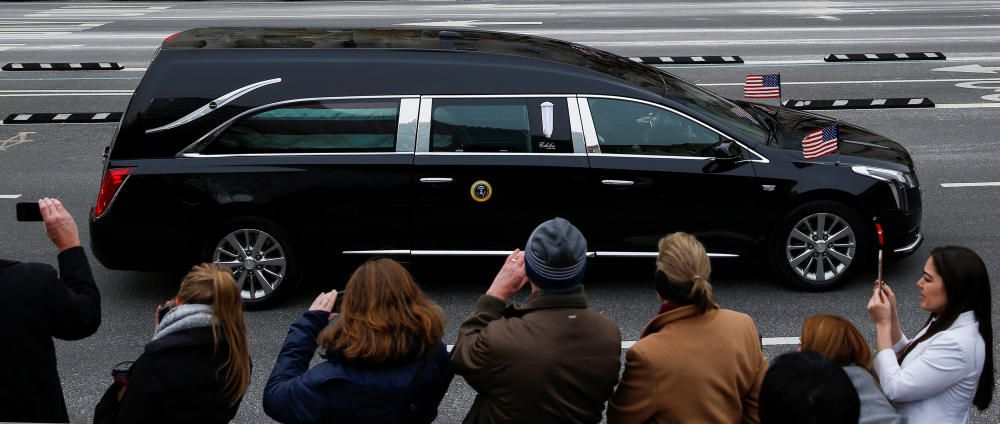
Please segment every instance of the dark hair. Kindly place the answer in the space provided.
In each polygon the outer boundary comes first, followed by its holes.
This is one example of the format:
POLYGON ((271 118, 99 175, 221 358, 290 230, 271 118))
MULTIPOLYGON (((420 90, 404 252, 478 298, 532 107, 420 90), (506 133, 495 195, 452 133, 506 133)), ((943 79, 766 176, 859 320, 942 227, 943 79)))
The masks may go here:
POLYGON ((932 249, 930 256, 937 272, 941 277, 947 299, 945 309, 940 314, 932 313, 928 319, 929 327, 923 335, 910 343, 904 351, 899 354, 898 359, 900 363, 917 345, 936 334, 949 328, 962 312, 973 311, 979 326, 979 332, 985 343, 986 354, 983 368, 973 403, 979 410, 985 410, 991 402, 994 388, 993 337, 991 318, 991 305, 990 282, 986 266, 980 257, 969 248, 957 246, 943 246, 932 249))
POLYGON ((761 424, 857 424, 860 414, 860 402, 858 394, 846 372, 831 360, 814 351, 784 353, 774 359, 764 378, 759 394, 759 416, 761 424))

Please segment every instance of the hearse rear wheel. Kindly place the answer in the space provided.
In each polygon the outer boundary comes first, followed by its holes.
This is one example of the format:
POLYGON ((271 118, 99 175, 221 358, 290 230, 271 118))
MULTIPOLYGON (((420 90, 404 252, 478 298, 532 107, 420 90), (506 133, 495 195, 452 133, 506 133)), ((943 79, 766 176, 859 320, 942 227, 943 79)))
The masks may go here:
POLYGON ((298 258, 285 232, 279 227, 266 220, 249 218, 242 218, 225 223, 209 241, 206 247, 208 260, 231 270, 238 286, 245 306, 249 309, 262 308, 273 304, 284 294, 292 291, 297 284, 301 271, 298 258))

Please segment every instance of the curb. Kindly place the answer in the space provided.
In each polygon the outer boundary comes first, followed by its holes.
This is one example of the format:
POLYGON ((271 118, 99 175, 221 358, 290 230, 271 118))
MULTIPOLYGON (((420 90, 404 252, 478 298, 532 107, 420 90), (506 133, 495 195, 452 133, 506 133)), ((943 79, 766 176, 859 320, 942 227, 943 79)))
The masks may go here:
POLYGON ((681 56, 663 57, 644 56, 640 57, 628 57, 632 61, 644 64, 657 65, 686 64, 721 64, 744 63, 743 59, 739 56, 681 56))
POLYGON ((927 98, 886 98, 882 99, 848 99, 826 100, 804 100, 790 99, 782 102, 783 106, 794 109, 824 110, 843 109, 875 109, 898 108, 931 108, 935 107, 934 102, 927 98))
POLYGON ((12 114, 3 120, 3 124, 38 124, 61 123, 102 123, 117 122, 121 120, 123 113, 121 112, 104 113, 64 113, 60 114, 50 113, 20 114, 12 114))
POLYGON ((823 61, 830 62, 861 61, 890 61, 913 60, 946 60, 945 54, 939 52, 917 52, 913 53, 876 53, 854 54, 830 54, 823 61))
POLYGON ((69 71, 92 70, 121 70, 125 67, 115 62, 104 62, 102 63, 8 63, 1 68, 4 71, 69 71))

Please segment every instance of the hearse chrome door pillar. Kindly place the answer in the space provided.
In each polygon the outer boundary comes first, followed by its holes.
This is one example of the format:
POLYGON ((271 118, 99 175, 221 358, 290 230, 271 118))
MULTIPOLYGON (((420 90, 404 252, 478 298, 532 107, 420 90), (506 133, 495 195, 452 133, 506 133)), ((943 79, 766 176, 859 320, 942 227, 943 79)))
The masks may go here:
POLYGON ((581 96, 579 102, 588 154, 592 169, 588 182, 591 215, 602 222, 588 237, 597 256, 655 257, 658 240, 668 233, 682 231, 695 234, 705 245, 712 257, 733 257, 743 254, 750 244, 749 235, 755 206, 753 186, 755 177, 751 162, 756 157, 747 149, 697 120, 678 111, 645 101, 605 96, 581 96))
POLYGON ((498 96, 422 96, 413 174, 414 200, 412 220, 414 232, 411 254, 418 255, 503 255, 517 248, 523 248, 530 233, 539 223, 557 216, 581 223, 586 212, 583 206, 590 200, 584 190, 588 163, 583 147, 582 132, 571 126, 569 115, 577 113, 575 97, 563 95, 534 95, 498 96))

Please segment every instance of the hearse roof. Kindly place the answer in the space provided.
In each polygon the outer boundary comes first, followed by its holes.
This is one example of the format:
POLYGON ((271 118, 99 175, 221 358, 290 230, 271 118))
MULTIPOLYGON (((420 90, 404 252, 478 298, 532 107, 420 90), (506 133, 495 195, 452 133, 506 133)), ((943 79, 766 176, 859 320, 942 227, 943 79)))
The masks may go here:
POLYGON ((653 91, 660 95, 664 95, 668 85, 661 73, 652 68, 608 52, 582 45, 554 39, 520 34, 488 31, 421 28, 413 29, 381 28, 361 29, 227 27, 193 29, 175 34, 164 41, 162 49, 230 49, 251 48, 255 49, 276 48, 315 49, 377 49, 463 51, 499 54, 546 60, 588 69, 649 89, 654 85, 659 89, 653 91))

